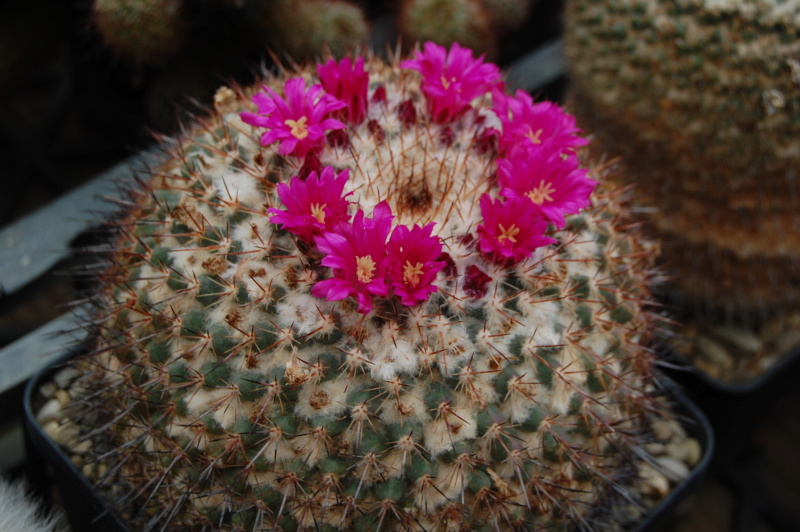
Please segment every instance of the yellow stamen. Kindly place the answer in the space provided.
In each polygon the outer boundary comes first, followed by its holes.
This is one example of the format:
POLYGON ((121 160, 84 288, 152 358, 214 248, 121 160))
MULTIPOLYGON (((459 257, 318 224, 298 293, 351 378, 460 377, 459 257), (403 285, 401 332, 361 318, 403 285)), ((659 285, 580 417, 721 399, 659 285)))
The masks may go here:
POLYGON ((543 131, 541 128, 534 132, 529 126, 529 132, 526 136, 530 139, 533 144, 538 145, 542 143, 542 141, 540 137, 543 131))
POLYGON ((365 283, 369 283, 373 278, 376 267, 376 264, 372 258, 368 255, 360 257, 357 257, 356 261, 357 265, 357 270, 356 270, 358 281, 365 283))
POLYGON ((448 80, 442 75, 440 79, 444 89, 448 89, 451 83, 457 81, 456 77, 452 77, 448 80))
POLYGON ((423 274, 423 265, 421 262, 417 262, 416 265, 413 265, 407 260, 403 268, 403 280, 411 286, 415 287, 419 284, 420 278, 423 274))
POLYGON ((324 209, 326 205, 324 204, 320 205, 320 204, 313 203, 311 206, 311 212, 312 216, 316 218, 320 223, 325 223, 325 214, 324 209))
POLYGON ((291 134, 297 138, 298 140, 302 140, 308 136, 308 130, 307 123, 308 119, 305 115, 296 121, 291 119, 285 120, 284 124, 291 128, 291 134))
POLYGON ((555 192, 556 189, 552 186, 552 183, 546 183, 542 179, 538 187, 528 192, 527 195, 535 204, 540 205, 545 201, 553 201, 551 194, 555 192))
POLYGON ((498 236, 498 240, 502 245, 506 239, 515 244, 517 241, 515 237, 521 231, 513 223, 508 229, 504 228, 502 224, 498 224, 498 229, 499 227, 501 233, 499 237, 498 236))

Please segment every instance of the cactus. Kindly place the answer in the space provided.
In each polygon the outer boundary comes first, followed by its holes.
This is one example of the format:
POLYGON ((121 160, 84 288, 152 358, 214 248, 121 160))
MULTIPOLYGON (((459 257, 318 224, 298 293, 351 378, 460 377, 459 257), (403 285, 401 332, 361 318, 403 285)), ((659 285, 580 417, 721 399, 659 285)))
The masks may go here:
POLYGON ((399 32, 405 41, 412 44, 418 41, 429 40, 448 46, 456 42, 486 55, 491 58, 497 54, 497 45, 489 13, 480 0, 403 0, 397 21, 399 32))
POLYGON ((137 526, 180 529, 471 530, 576 526, 590 528, 621 517, 610 513, 615 494, 627 502, 642 499, 630 487, 659 417, 671 415, 657 397, 648 340, 655 318, 647 309, 656 248, 634 232, 621 194, 602 187, 589 196, 606 169, 579 166, 576 152, 585 142, 571 117, 553 105, 534 104, 526 94, 503 95, 497 68, 455 44, 449 52, 429 43, 411 59, 347 58, 270 77, 253 89, 219 89, 213 113, 190 126, 166 151, 165 161, 132 193, 100 279, 93 352, 77 363, 81 376, 68 390, 77 408, 73 421, 95 454, 81 459, 122 499, 122 513, 137 526))
POLYGON ((369 43, 371 27, 362 9, 357 5, 349 2, 337 0, 274 0, 267 2, 257 2, 252 5, 252 20, 263 29, 268 44, 276 50, 287 54, 297 60, 301 60, 317 58, 326 50, 339 55, 369 43))
POLYGON ((509 32, 519 27, 526 20, 533 0, 403 0, 397 20, 398 29, 404 40, 410 44, 415 42, 429 40, 445 45, 457 42, 491 58, 498 57, 501 39, 509 32))
POLYGON ((568 3, 565 36, 576 116, 597 133, 597 148, 622 156, 627 169, 618 175, 627 182, 635 182, 651 212, 648 218, 665 244, 665 258, 674 272, 676 290, 686 302, 710 317, 724 313, 735 321, 756 322, 800 305, 800 207, 795 176, 800 165, 800 9, 796 3, 771 0, 752 2, 685 0, 627 0, 609 3, 578 0, 568 3))
POLYGON ((182 0, 94 0, 92 4, 92 22, 103 42, 116 54, 138 65, 159 64, 178 53, 183 46, 189 26, 185 19, 185 7, 182 0))

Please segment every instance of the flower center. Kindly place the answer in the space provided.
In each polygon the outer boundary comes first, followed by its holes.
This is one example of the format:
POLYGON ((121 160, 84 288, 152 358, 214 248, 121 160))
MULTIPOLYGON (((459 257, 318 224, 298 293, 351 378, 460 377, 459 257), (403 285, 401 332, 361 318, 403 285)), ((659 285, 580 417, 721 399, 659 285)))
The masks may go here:
POLYGON ((528 192, 527 195, 535 204, 540 205, 546 201, 553 201, 551 195, 556 189, 552 187, 552 183, 541 180, 538 187, 528 192))
POLYGON ((542 141, 540 137, 543 131, 541 128, 534 132, 529 126, 529 131, 527 135, 526 136, 530 139, 533 144, 538 145, 542 143, 542 141))
POLYGON ((356 257, 356 266, 357 264, 356 272, 358 280, 363 283, 369 283, 373 278, 376 267, 376 264, 370 255, 356 257))
POLYGON ((403 267, 403 280, 411 286, 414 287, 419 284, 420 278, 423 274, 423 264, 419 262, 412 266, 412 265, 408 259, 403 267))
POLYGON ((325 220, 325 211, 324 213, 325 204, 311 203, 311 212, 312 216, 318 220, 318 222, 324 224, 325 220))
POLYGON ((307 123, 308 119, 305 115, 296 121, 291 119, 285 120, 284 124, 291 128, 291 134, 299 140, 305 139, 308 135, 308 128, 307 123))
POLYGON ((506 239, 507 240, 515 244, 517 241, 515 237, 521 231, 513 223, 508 229, 504 228, 502 224, 497 224, 501 234, 497 237, 500 244, 504 244, 506 239))

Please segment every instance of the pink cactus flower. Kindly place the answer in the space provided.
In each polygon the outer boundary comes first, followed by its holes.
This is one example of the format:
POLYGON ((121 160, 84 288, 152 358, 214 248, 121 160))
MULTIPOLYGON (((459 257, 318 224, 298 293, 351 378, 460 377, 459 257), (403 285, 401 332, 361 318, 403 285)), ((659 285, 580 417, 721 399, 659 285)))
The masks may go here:
POLYGON ((495 111, 502 123, 502 134, 499 147, 501 151, 507 152, 514 146, 521 144, 543 148, 549 151, 574 152, 575 148, 588 144, 587 140, 579 135, 581 131, 576 125, 575 118, 563 110, 559 105, 547 101, 534 104, 531 95, 518 89, 515 96, 509 96, 496 89, 493 95, 495 111))
POLYGON ((421 72, 422 76, 420 87, 426 99, 428 111, 433 121, 441 124, 448 123, 461 116, 469 109, 472 100, 486 93, 501 82, 499 69, 495 64, 483 62, 483 55, 475 59, 472 50, 461 47, 458 43, 454 43, 449 52, 443 47, 431 42, 425 42, 423 53, 415 52, 416 59, 403 61, 399 66, 421 72))
POLYGON ((278 224, 283 224, 283 228, 294 234, 302 241, 308 244, 313 243, 313 237, 333 228, 341 222, 347 222, 350 218, 348 211, 349 203, 346 198, 351 194, 343 195, 343 190, 349 176, 349 170, 345 169, 335 176, 333 167, 327 166, 319 174, 312 171, 305 180, 293 176, 288 185, 282 182, 277 185, 277 193, 286 210, 271 208, 267 212, 272 215, 271 222, 278 224))
POLYGON ((342 109, 341 114, 349 124, 358 125, 365 119, 368 105, 368 90, 369 78, 368 74, 364 69, 364 58, 359 56, 354 64, 349 58, 343 58, 338 64, 333 58, 324 64, 317 64, 318 75, 325 91, 346 104, 346 108, 342 109))
POLYGON ((283 155, 293 155, 303 159, 308 152, 318 152, 324 143, 325 131, 345 128, 344 124, 337 119, 328 118, 328 114, 348 106, 329 94, 323 94, 323 88, 319 85, 313 85, 307 91, 304 78, 297 77, 287 80, 285 86, 285 99, 267 87, 263 87, 266 93, 258 93, 252 97, 258 108, 258 113, 244 112, 240 115, 245 123, 269 129, 261 137, 261 144, 267 146, 277 141, 281 142, 279 152, 283 155))
POLYGON ((312 288, 312 295, 332 301, 342 300, 352 295, 356 297, 358 304, 358 312, 366 314, 372 310, 372 296, 386 296, 389 291, 386 275, 387 265, 387 238, 391 230, 392 214, 387 202, 382 202, 375 207, 372 218, 365 218, 364 212, 360 208, 351 223, 340 223, 333 230, 324 232, 315 238, 317 247, 325 256, 320 263, 333 269, 333 277, 316 283, 312 288))
POLYGON ((406 226, 401 225, 396 227, 392 233, 388 246, 388 277, 394 293, 400 298, 402 304, 410 307, 428 299, 430 295, 438 290, 437 286, 433 284, 439 271, 445 266, 446 262, 434 260, 442 255, 442 244, 439 238, 431 234, 435 223, 431 223, 423 227, 415 225, 410 229, 406 226))
POLYGON ((481 252, 497 262, 509 261, 516 263, 531 255, 535 249, 555 243, 555 239, 543 235, 549 225, 540 209, 525 198, 517 198, 504 202, 498 199, 493 200, 487 193, 480 198, 480 205, 484 223, 477 227, 477 232, 480 236, 479 247, 481 252))
POLYGON ((545 216, 559 228, 563 228, 565 224, 565 215, 577 213, 591 204, 590 197, 598 182, 587 177, 588 170, 580 167, 576 155, 564 156, 560 153, 534 149, 524 146, 520 146, 510 152, 508 158, 497 160, 497 170, 501 195, 508 199, 513 199, 521 197, 527 198, 541 209, 545 216))

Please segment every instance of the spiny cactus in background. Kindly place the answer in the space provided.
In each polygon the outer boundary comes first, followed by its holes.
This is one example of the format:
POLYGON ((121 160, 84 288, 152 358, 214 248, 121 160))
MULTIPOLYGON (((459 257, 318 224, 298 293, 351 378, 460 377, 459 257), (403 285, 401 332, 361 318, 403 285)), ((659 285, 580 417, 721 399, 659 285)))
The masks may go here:
POLYGON ((178 53, 184 44, 189 26, 186 16, 186 8, 182 0, 94 0, 92 4, 92 22, 103 42, 117 55, 139 65, 160 64, 178 53))
POLYGON ((279 52, 284 52, 296 60, 317 58, 326 50, 339 55, 365 45, 369 43, 371 27, 362 9, 356 4, 341 0, 272 0, 268 2, 251 2, 250 7, 253 20, 264 32, 266 43, 279 52))
POLYGON ((491 58, 498 54, 499 40, 508 32, 520 26, 526 19, 533 0, 402 0, 398 17, 398 28, 405 41, 409 43, 430 40, 447 46, 457 42, 491 58))
POLYGON ((232 38, 237 41, 257 43, 299 59, 318 57, 326 48, 340 54, 369 42, 370 27, 363 11, 358 5, 342 0, 220 0, 213 2, 193 4, 179 0, 94 0, 92 8, 94 26, 105 44, 117 55, 138 65, 160 65, 177 54, 186 41, 208 37, 207 31, 213 31, 215 25, 237 27, 232 38))
POLYGON ((628 0, 609 2, 577 0, 568 3, 565 34, 575 111, 582 123, 597 132, 595 147, 622 156, 628 170, 618 175, 636 184, 644 203, 654 208, 648 215, 666 243, 664 254, 682 297, 710 311, 752 319, 800 306, 800 205, 796 177, 800 161, 800 4, 773 0, 746 2, 718 0, 628 0))
POLYGON ((202 529, 446 530, 527 529, 554 526, 599 527, 626 517, 609 513, 616 496, 639 502, 641 494, 631 489, 646 443, 657 438, 652 428, 668 410, 658 399, 647 342, 654 317, 646 310, 655 249, 634 232, 619 193, 594 189, 605 170, 582 168, 575 151, 585 144, 572 118, 555 105, 534 103, 526 94, 504 95, 498 69, 455 44, 449 51, 429 43, 410 60, 343 59, 265 79, 259 91, 219 89, 214 113, 188 128, 141 188, 133 191, 101 280, 94 351, 76 364, 82 375, 70 388, 83 452, 99 483, 128 489, 121 512, 137 526, 202 529))

